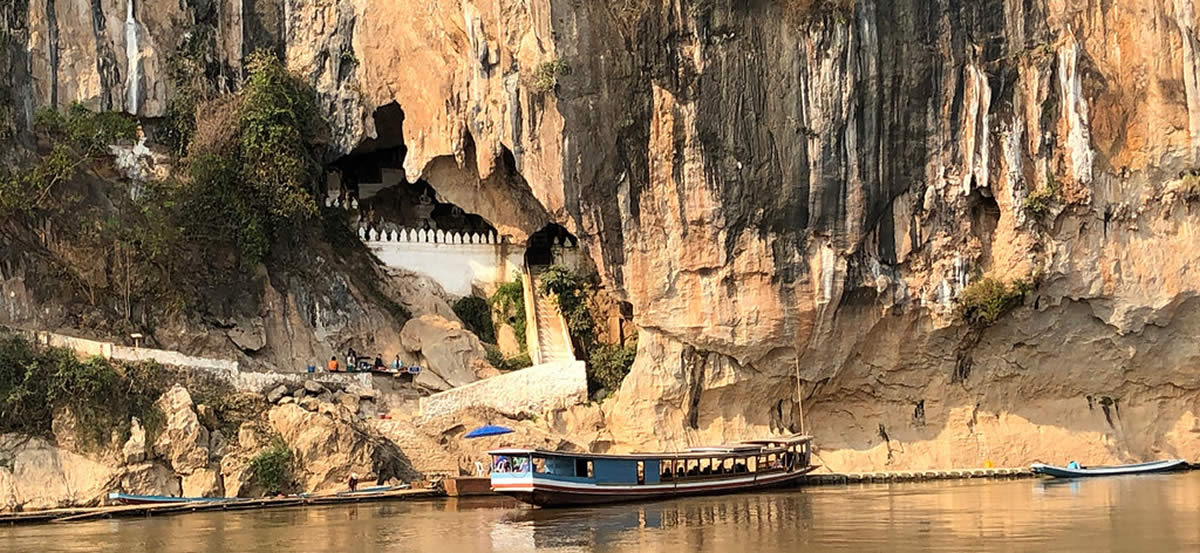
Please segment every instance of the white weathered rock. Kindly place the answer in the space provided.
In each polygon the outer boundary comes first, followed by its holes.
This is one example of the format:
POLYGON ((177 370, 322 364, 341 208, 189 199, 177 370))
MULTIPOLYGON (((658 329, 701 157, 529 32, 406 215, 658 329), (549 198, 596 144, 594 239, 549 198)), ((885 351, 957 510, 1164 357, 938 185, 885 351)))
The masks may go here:
POLYGON ((220 497, 224 496, 224 492, 222 484, 222 476, 218 468, 210 467, 199 469, 182 478, 182 494, 186 497, 220 497))
POLYGON ((311 411, 317 411, 323 402, 317 398, 313 397, 306 397, 297 402, 300 407, 306 410, 311 411))
POLYGON ((286 385, 282 384, 272 389, 266 394, 266 398, 269 403, 277 403, 287 394, 288 390, 286 385))
POLYGON ((209 432, 200 422, 193 405, 191 397, 187 390, 179 385, 174 385, 155 403, 165 415, 165 425, 155 441, 154 449, 157 454, 167 461, 173 470, 184 476, 208 465, 209 455, 209 432))
POLYGON ((0 434, 0 459, 4 459, 10 468, 0 466, 0 501, 19 509, 30 510, 98 504, 107 494, 106 485, 119 471, 115 468, 63 449, 42 439, 14 434, 0 434))
POLYGON ((168 467, 160 463, 151 462, 125 466, 119 477, 117 484, 119 492, 140 495, 180 496, 182 492, 180 484, 180 478, 168 467))
POLYGON ((130 465, 143 462, 146 458, 146 433, 140 421, 136 416, 131 419, 130 436, 122 447, 122 457, 125 464, 130 465))

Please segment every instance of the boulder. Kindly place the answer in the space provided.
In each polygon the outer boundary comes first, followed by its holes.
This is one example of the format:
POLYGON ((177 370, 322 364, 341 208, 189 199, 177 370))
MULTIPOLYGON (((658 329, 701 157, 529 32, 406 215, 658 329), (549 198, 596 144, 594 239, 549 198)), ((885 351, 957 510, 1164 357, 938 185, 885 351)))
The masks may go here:
POLYGON ((314 380, 306 380, 304 383, 304 389, 309 393, 314 395, 318 395, 327 392, 327 388, 320 383, 314 380))
POLYGON ((317 411, 322 403, 321 401, 314 397, 306 397, 298 402, 298 405, 304 409, 310 411, 317 411))
POLYGON ((413 381, 414 385, 418 387, 434 393, 448 390, 452 388, 450 384, 436 374, 429 371, 422 371, 416 375, 413 381))
POLYGON ((126 466, 118 478, 117 485, 122 493, 144 495, 178 496, 182 494, 179 477, 168 467, 158 462, 148 462, 126 466))
POLYGON ((286 396, 288 390, 286 385, 281 384, 267 392, 266 398, 269 403, 276 403, 286 396))
POLYGON ((462 386, 478 379, 475 368, 478 360, 486 363, 486 352, 478 338, 472 333, 463 328, 461 323, 434 314, 426 314, 408 321, 402 330, 400 337, 402 346, 408 351, 419 352, 424 361, 422 374, 432 372, 439 376, 452 387, 462 386))
POLYGON ((137 464, 143 462, 146 458, 146 432, 140 421, 136 416, 131 419, 130 436, 124 444, 121 451, 124 464, 129 465, 137 464))
MULTIPOLYGON (((355 417, 339 416, 310 412, 295 405, 277 405, 269 411, 268 418, 274 431, 279 433, 289 445, 295 456, 295 475, 301 487, 310 492, 342 489, 349 474, 354 471, 366 482, 373 481, 380 473, 386 478, 412 479, 417 476, 404 454, 393 442, 383 437, 373 428, 355 417)), ((345 411, 331 405, 338 413, 345 411)))
POLYGON ((360 400, 359 395, 346 392, 339 392, 334 396, 335 402, 346 407, 351 413, 355 413, 359 410, 360 400))
POLYGON ((255 317, 248 321, 239 321, 237 326, 226 331, 227 335, 234 344, 244 351, 249 352, 256 352, 262 349, 266 344, 267 339, 264 327, 264 321, 262 317, 255 317))
POLYGON ((161 396, 156 404, 165 416, 165 424, 154 444, 154 451, 167 461, 170 467, 179 474, 187 475, 196 470, 207 466, 209 458, 209 432, 199 421, 190 395, 186 389, 179 385, 175 385, 161 396))
POLYGON ((253 422, 245 422, 239 427, 237 439, 238 446, 242 450, 255 450, 265 445, 267 441, 266 437, 261 433, 253 422))
POLYGON ((298 401, 302 399, 308 395, 307 390, 303 387, 299 387, 293 394, 294 400, 298 401))
POLYGON ((182 494, 186 497, 220 497, 224 496, 221 473, 219 467, 209 467, 196 470, 182 479, 182 494))
POLYGON ((278 404, 291 404, 296 403, 296 398, 291 396, 285 396, 278 401, 278 404))
POLYGON ((224 456, 220 463, 221 481, 223 488, 224 497, 250 497, 254 491, 249 472, 249 455, 241 453, 224 456))

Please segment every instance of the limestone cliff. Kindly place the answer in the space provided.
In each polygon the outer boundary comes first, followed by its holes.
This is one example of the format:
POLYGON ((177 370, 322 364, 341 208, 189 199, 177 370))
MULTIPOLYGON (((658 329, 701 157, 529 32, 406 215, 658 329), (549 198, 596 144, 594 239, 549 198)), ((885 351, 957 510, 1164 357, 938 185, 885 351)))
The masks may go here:
POLYGON ((582 238, 607 285, 632 305, 641 334, 635 369, 605 411, 616 448, 682 446, 798 427, 797 374, 802 385, 807 429, 818 436, 822 461, 835 468, 1010 464, 1069 457, 1091 462, 1160 456, 1200 457, 1197 328, 1196 168, 1200 123, 1197 17, 1192 0, 1126 0, 1122 2, 902 0, 720 0, 427 2, 423 0, 98 1, 90 5, 35 0, 0 9, 7 26, 2 62, 15 69, 5 84, 12 128, 28 128, 34 106, 80 101, 152 118, 162 114, 172 94, 165 59, 194 31, 211 33, 212 79, 235 87, 241 57, 260 46, 275 49, 316 84, 343 153, 370 142, 403 139, 405 171, 450 198, 515 197, 519 208, 480 201, 477 211, 500 228, 531 229, 552 218, 582 238), (961 289, 984 274, 1037 283, 1021 307, 987 328, 968 328, 954 314, 961 289), (394 102, 404 111, 402 130, 377 127, 372 112, 394 102))

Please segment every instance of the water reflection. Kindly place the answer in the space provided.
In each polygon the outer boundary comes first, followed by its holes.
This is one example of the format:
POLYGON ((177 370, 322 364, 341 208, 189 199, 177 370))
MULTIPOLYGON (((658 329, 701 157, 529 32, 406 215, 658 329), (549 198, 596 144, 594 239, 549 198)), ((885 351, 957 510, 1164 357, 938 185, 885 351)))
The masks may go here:
POLYGON ((197 552, 352 551, 356 552, 443 551, 481 552, 680 551, 898 551, 1169 551, 1200 550, 1200 473, 1069 481, 945 482, 918 484, 817 487, 755 494, 691 498, 651 503, 562 510, 529 509, 502 497, 233 513, 207 513, 176 517, 28 527, 0 528, 0 552, 197 552))

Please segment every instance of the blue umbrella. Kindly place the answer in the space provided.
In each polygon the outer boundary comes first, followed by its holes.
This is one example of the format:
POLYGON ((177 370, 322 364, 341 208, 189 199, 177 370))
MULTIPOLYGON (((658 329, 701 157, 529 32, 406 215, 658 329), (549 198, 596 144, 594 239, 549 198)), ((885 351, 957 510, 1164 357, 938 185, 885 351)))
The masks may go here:
POLYGON ((511 429, 503 426, 493 425, 486 425, 475 429, 466 434, 463 438, 476 438, 500 435, 515 432, 511 429))

